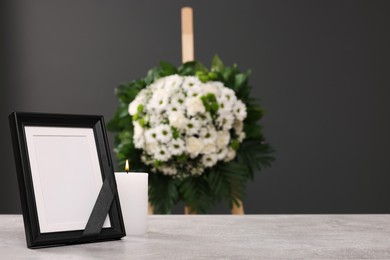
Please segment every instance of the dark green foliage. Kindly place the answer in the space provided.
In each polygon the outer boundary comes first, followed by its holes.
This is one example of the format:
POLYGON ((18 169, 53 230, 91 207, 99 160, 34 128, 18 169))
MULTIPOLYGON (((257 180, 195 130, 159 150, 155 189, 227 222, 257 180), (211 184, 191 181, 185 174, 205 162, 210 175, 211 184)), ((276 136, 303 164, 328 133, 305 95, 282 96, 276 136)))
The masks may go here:
POLYGON ((247 175, 248 168, 243 164, 238 162, 233 161, 224 164, 220 163, 205 176, 211 188, 212 186, 213 197, 215 201, 224 201, 230 209, 233 203, 237 203, 237 200, 242 200, 245 195, 245 185, 248 178, 247 175))
POLYGON ((155 213, 161 213, 166 214, 170 213, 172 208, 175 204, 179 202, 179 193, 177 180, 171 178, 162 174, 155 173, 149 172, 149 201, 153 204, 155 213))
POLYGON ((203 176, 199 176, 195 177, 189 177, 181 180, 178 186, 181 197, 185 204, 190 206, 191 210, 193 210, 193 213, 206 213, 209 208, 213 203, 212 188, 207 181, 203 176))
MULTIPOLYGON (((115 153, 121 170, 126 159, 130 160, 133 171, 149 171, 149 201, 153 204, 155 213, 170 213, 173 206, 181 200, 194 211, 198 213, 206 213, 209 208, 215 204, 222 201, 230 207, 244 198, 247 180, 253 180, 256 171, 272 165, 274 151, 270 145, 265 141, 259 121, 264 114, 264 110, 255 99, 250 97, 251 88, 248 82, 251 71, 241 72, 236 65, 226 67, 217 55, 212 60, 210 71, 202 63, 195 61, 186 63, 177 68, 172 64, 162 61, 159 66, 149 70, 146 77, 117 87, 115 93, 119 100, 119 106, 113 117, 107 124, 108 130, 116 133, 115 140, 115 153), (225 163, 220 162, 215 166, 206 170, 201 176, 191 177, 183 179, 174 179, 159 173, 153 173, 150 168, 141 162, 142 151, 135 148, 133 142, 133 128, 132 119, 128 112, 128 106, 142 89, 159 78, 175 74, 184 76, 197 75, 202 82, 214 80, 223 82, 225 86, 234 90, 238 98, 242 100, 247 106, 247 116, 244 122, 244 130, 246 137, 242 143, 232 139, 231 146, 237 151, 237 156, 233 161, 225 163)), ((211 114, 219 109, 214 95, 208 95, 201 98, 204 104, 211 114)), ((143 107, 139 107, 137 115, 142 113, 143 107)), ((176 129, 172 129, 174 135, 178 134, 176 129)))

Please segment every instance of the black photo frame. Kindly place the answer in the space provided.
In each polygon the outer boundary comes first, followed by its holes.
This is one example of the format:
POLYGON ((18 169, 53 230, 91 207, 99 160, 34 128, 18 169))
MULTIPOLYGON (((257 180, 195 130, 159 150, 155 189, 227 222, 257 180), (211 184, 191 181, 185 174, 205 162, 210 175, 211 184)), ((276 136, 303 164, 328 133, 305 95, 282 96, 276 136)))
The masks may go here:
POLYGON ((29 248, 103 241, 119 239, 126 235, 120 205, 117 193, 113 167, 103 117, 92 115, 76 115, 14 112, 9 117, 20 194, 27 245, 29 248))

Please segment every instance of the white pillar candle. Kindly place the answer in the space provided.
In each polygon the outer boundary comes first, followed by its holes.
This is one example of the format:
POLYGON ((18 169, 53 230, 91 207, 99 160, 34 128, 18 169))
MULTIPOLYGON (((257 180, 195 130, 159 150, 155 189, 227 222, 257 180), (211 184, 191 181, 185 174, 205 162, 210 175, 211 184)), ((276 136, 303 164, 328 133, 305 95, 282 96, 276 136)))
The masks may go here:
POLYGON ((138 235, 146 233, 147 227, 148 203, 148 173, 128 172, 115 172, 115 175, 121 208, 126 232, 126 235, 138 235))

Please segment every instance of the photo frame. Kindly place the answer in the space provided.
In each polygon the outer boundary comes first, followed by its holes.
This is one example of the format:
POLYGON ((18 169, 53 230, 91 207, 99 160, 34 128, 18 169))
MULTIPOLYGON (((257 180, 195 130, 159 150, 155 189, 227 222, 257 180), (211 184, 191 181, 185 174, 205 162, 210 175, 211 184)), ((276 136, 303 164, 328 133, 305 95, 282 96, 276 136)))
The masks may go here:
POLYGON ((69 244, 93 242, 120 239, 125 233, 120 204, 117 193, 113 167, 105 129, 103 116, 30 113, 14 112, 9 116, 17 173, 27 244, 28 248, 69 244))

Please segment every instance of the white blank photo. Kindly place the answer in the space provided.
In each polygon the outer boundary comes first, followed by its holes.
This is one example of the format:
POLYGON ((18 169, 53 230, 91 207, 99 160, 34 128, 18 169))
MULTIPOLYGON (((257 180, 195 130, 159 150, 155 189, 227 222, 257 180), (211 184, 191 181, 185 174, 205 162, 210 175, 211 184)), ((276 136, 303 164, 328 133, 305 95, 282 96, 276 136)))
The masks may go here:
MULTIPOLYGON (((40 127, 26 126, 25 130, 35 196, 41 233, 61 231, 80 230, 84 230, 94 205, 103 183, 93 129, 85 128, 57 127, 40 127)), ((111 227, 108 216, 103 227, 111 227)))

